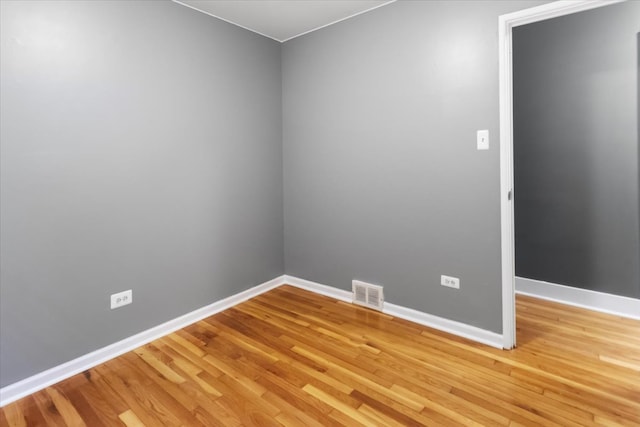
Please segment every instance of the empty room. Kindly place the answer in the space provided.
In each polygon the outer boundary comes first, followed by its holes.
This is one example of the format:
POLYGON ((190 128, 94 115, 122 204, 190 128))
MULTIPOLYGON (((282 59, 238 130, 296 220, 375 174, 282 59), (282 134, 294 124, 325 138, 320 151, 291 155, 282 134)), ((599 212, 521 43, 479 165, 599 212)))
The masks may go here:
POLYGON ((0 426, 640 426, 640 177, 639 169, 640 1, 273 0, 0 0, 0 426))

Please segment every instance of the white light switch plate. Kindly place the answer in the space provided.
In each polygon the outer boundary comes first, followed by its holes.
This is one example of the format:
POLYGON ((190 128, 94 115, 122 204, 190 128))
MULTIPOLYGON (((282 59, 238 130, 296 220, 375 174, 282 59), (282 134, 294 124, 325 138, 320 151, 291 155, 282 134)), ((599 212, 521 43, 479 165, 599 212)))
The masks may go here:
POLYGON ((488 150, 489 148, 489 131, 487 130, 478 130, 477 133, 477 149, 480 150, 488 150))

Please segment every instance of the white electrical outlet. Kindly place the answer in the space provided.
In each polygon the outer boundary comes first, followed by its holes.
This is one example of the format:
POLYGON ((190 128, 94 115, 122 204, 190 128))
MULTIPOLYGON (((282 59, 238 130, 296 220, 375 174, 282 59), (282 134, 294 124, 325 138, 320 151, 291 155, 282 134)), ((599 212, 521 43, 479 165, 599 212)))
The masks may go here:
POLYGON ((132 303, 132 290, 127 290, 122 292, 111 295, 111 310, 122 306, 127 305, 132 303))
POLYGON ((442 275, 441 276, 441 285, 444 286, 452 288, 459 289, 460 287, 460 280, 459 278, 442 275))

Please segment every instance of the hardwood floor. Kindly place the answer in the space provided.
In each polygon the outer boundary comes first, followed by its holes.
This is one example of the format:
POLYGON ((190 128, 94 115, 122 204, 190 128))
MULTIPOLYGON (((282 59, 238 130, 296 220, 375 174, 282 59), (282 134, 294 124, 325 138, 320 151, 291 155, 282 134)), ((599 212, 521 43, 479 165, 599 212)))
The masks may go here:
POLYGON ((228 426, 251 425, 320 426, 345 425, 402 426, 554 425, 559 426, 613 425, 640 426, 640 322, 520 296, 517 300, 518 348, 512 351, 497 350, 386 315, 287 286, 282 286, 14 403, 0 409, 0 426, 63 425, 76 426, 143 425, 228 426))

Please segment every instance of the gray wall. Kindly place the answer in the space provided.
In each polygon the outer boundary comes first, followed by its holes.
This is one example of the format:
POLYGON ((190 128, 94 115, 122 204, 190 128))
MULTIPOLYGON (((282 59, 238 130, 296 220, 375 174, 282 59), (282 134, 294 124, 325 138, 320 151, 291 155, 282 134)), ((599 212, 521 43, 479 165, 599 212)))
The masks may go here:
POLYGON ((282 141, 280 44, 171 2, 32 2, 1 2, 1 229, 0 385, 6 385, 283 274, 282 141), (133 288, 133 304, 113 311, 109 310, 109 294, 133 288))
POLYGON ((640 273, 638 186, 638 34, 640 30, 640 2, 629 2, 516 28, 514 32, 514 119, 516 272, 518 276, 626 296, 640 298, 640 273))
POLYGON ((284 185, 285 203, 285 268, 288 274, 349 290, 352 278, 384 285, 387 301, 501 333, 500 206, 499 198, 498 15, 537 5, 541 2, 458 2, 400 1, 283 44, 284 185), (490 129, 491 150, 476 151, 477 129, 490 129), (461 278, 460 291, 440 286, 441 273, 461 278))

